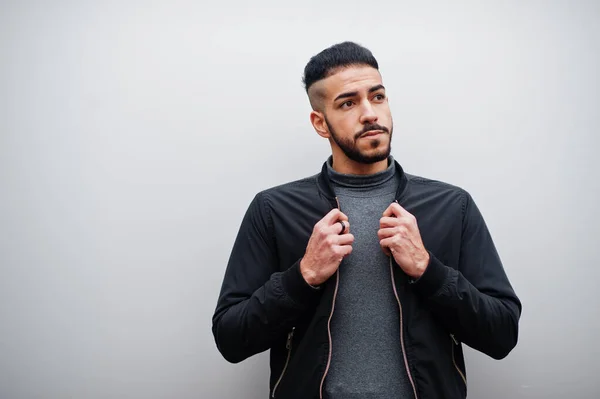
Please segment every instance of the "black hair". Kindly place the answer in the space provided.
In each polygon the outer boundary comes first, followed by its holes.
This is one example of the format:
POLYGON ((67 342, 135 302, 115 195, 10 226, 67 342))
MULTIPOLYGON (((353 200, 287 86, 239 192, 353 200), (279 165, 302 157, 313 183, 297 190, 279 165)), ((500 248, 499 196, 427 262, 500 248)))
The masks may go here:
POLYGON ((378 63, 370 50, 353 42, 348 41, 339 43, 327 48, 311 58, 305 67, 304 71, 304 75, 302 80, 306 91, 316 82, 329 76, 337 70, 337 69, 354 65, 365 65, 370 66, 378 70, 379 68, 378 63))

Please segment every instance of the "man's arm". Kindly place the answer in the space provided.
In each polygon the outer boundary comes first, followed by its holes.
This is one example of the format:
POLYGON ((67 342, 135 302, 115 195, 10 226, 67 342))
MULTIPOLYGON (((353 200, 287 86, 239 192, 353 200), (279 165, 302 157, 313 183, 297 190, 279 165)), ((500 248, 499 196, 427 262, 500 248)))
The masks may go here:
POLYGON ((279 272, 279 264, 274 242, 273 231, 263 194, 259 194, 252 201, 243 219, 229 259, 217 304, 212 320, 212 329, 217 347, 226 360, 236 363, 270 348, 274 339, 287 332, 320 292, 310 287, 303 278, 300 269, 300 260, 283 272, 279 272))
POLYGON ((522 306, 509 281, 482 215, 470 195, 466 192, 462 229, 462 236, 458 271, 443 264, 431 253, 429 263, 424 273, 413 285, 417 293, 426 298, 436 316, 456 338, 471 347, 497 359, 504 358, 516 346, 518 338, 518 325, 522 306))

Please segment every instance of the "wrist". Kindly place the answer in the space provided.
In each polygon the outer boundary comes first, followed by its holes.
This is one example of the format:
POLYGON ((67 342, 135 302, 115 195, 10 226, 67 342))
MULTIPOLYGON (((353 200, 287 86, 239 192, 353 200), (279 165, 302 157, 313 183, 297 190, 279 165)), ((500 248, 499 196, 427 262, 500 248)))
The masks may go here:
POLYGON ((425 250, 424 257, 420 262, 417 262, 416 266, 415 271, 411 276, 412 278, 416 280, 420 278, 425 272, 428 266, 430 261, 430 257, 429 253, 425 250))
POLYGON ((303 278, 308 285, 314 288, 317 288, 320 283, 316 280, 316 273, 315 273, 310 269, 306 267, 304 258, 300 262, 300 271, 303 278))

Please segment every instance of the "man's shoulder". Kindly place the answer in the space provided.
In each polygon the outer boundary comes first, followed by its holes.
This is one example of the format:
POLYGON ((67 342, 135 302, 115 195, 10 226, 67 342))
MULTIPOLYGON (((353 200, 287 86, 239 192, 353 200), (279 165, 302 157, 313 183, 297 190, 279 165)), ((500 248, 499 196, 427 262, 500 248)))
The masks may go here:
POLYGON ((434 179, 412 174, 405 173, 408 183, 412 189, 421 190, 432 192, 436 192, 441 194, 454 195, 462 197, 465 197, 469 195, 466 189, 457 185, 444 181, 434 179))
POLYGON ((275 185, 265 188, 258 192, 257 196, 271 200, 284 200, 292 196, 308 196, 318 193, 317 183, 318 173, 313 175, 275 185))

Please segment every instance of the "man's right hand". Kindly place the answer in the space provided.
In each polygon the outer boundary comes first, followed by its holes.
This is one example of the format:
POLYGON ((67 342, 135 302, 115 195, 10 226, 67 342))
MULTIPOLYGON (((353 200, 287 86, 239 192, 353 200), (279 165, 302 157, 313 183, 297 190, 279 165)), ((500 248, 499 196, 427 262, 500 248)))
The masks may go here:
POLYGON ((348 217, 339 210, 335 209, 330 212, 314 226, 313 232, 309 240, 305 254, 300 263, 300 270, 306 282, 312 286, 317 286, 323 283, 333 275, 338 269, 343 258, 352 252, 352 244, 354 240, 354 236, 349 233, 349 226, 348 217), (340 220, 345 226, 343 232, 340 220))

